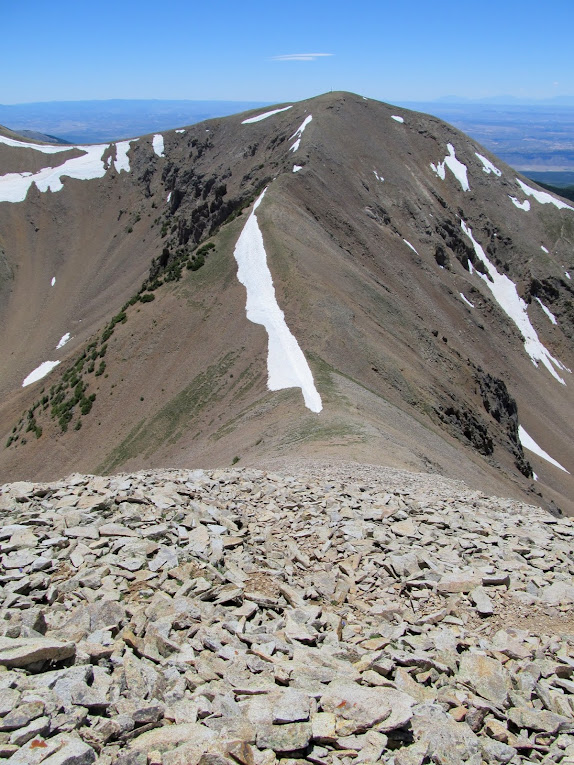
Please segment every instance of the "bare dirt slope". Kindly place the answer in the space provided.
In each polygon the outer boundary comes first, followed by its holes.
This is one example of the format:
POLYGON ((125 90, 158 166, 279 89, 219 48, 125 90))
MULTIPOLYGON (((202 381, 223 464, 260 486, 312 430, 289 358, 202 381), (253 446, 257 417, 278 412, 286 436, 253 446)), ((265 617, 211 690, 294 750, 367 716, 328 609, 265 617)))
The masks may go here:
MULTIPOLYGON (((130 171, 116 169, 121 147, 112 144, 102 154, 109 167, 94 180, 64 179, 62 190, 41 192, 33 184, 23 202, 0 202, 0 372, 1 478, 53 478, 77 469, 86 472, 165 467, 253 464, 272 458, 317 457, 352 460, 440 474, 482 488, 570 512, 573 477, 520 445, 519 425, 564 469, 574 472, 573 405, 574 332, 572 298, 574 212, 521 188, 513 171, 461 133, 435 118, 336 92, 300 103, 257 122, 242 123, 256 111, 163 134, 163 157, 154 151, 151 135, 132 142, 128 152, 130 171), (261 189, 268 188, 257 214, 279 305, 310 366, 323 406, 319 415, 306 409, 299 388, 273 392, 267 389, 267 336, 263 327, 246 320, 244 287, 238 282, 233 250, 261 189), (23 389, 22 380, 45 360, 62 361, 48 377, 23 389), (497 283, 523 311, 517 326, 493 293, 497 283), (525 320, 553 362, 533 364, 525 320), (494 270, 489 277, 470 234, 494 270), (58 351, 58 340, 69 331, 73 339, 58 351), (215 245, 202 257, 197 249, 206 243, 215 245)), ((1 172, 33 172, 83 154, 80 148, 52 155, 0 143, 1 172)))

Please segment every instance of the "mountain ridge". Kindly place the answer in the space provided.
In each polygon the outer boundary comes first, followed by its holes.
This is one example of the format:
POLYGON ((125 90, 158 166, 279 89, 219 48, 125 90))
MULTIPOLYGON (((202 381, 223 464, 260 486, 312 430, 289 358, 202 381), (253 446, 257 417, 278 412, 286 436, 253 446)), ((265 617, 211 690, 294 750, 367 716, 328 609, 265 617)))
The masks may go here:
MULTIPOLYGON (((7 476, 47 476, 50 470, 135 468, 157 464, 255 462, 269 454, 350 455, 362 461, 435 471, 569 511, 569 475, 522 451, 519 424, 539 443, 552 431, 552 442, 540 446, 567 469, 572 466, 572 439, 568 426, 571 384, 563 386, 543 368, 534 369, 515 325, 493 297, 487 270, 461 219, 502 279, 509 272, 544 348, 565 366, 572 368, 572 337, 567 270, 570 266, 571 212, 538 202, 536 189, 472 141, 438 119, 346 94, 328 94, 309 101, 275 107, 284 110, 257 122, 243 122, 260 113, 238 115, 164 134, 159 154, 148 136, 132 141, 126 151, 131 171, 116 170, 119 149, 102 150, 110 167, 97 181, 65 180, 61 190, 45 194, 32 187, 23 203, 0 203, 2 245, 11 268, 18 249, 18 279, 3 284, 8 333, 3 349, 6 359, 22 346, 22 327, 28 323, 26 350, 31 361, 14 365, 0 380, 4 396, 0 417, 8 435, 23 408, 35 404, 32 390, 16 388, 33 366, 46 358, 47 333, 32 331, 41 322, 51 327, 52 347, 68 332, 76 337, 66 347, 77 351, 122 312, 106 344, 100 341, 88 391, 97 395, 79 428, 58 435, 49 416, 53 401, 32 415, 43 436, 4 448, 0 463, 7 476), (319 416, 304 412, 298 391, 266 391, 265 332, 245 319, 245 291, 235 278, 233 251, 248 215, 239 213, 268 186, 257 216, 279 305, 304 351, 326 406, 319 416), (64 268, 53 289, 66 285, 68 309, 53 305, 48 287, 57 262, 64 268), (42 256, 59 248, 58 261, 43 262, 41 275, 23 251, 29 246, 42 256), (28 291, 48 302, 30 321, 28 291), (536 484, 522 476, 515 463, 528 475, 533 458, 541 481, 536 484), (62 232, 53 226, 63 215, 77 228, 62 232), (551 324, 541 305, 558 317, 559 326, 551 324), (467 170, 468 191, 463 190, 461 163, 467 170), (206 243, 216 246, 200 257, 196 251, 206 243), (294 134, 310 114, 313 118, 298 137, 294 134), (155 297, 125 305, 136 294, 155 297), (79 301, 68 297, 81 281, 79 301), (99 223, 107 220, 104 249, 99 223), (26 208, 27 227, 16 217, 26 208), (104 360, 107 371, 93 377, 104 360), (180 334, 187 322, 190 336, 180 334)), ((0 143, 0 161, 16 161, 0 143)), ((571 374, 548 362, 559 377, 571 374)))

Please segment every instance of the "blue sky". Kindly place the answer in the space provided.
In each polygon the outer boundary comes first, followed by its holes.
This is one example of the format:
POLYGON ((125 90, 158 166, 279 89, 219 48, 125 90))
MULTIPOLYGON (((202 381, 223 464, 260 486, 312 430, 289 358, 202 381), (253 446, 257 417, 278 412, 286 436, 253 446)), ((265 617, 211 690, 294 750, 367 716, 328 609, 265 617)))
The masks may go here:
POLYGON ((330 90, 348 90, 386 101, 427 100, 452 94, 474 98, 508 94, 518 97, 541 98, 574 94, 574 49, 571 36, 574 25, 574 0, 455 0, 330 0, 292 0, 280 3, 258 0, 200 0, 126 0, 89 2, 30 0, 26 4, 3 3, 0 55, 0 104, 37 101, 136 98, 249 100, 275 102, 303 99, 330 90), (331 54, 305 60, 279 60, 274 57, 312 53, 331 54))

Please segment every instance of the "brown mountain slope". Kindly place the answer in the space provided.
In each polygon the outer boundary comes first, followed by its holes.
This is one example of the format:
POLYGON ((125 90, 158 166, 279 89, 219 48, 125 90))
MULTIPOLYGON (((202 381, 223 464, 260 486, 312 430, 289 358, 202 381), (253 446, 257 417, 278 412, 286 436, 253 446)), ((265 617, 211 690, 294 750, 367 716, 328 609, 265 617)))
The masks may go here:
MULTIPOLYGON (((121 145, 101 149, 107 169, 91 180, 65 178, 60 191, 40 191, 33 185, 23 202, 0 202, 0 353, 1 431, 11 443, 0 452, 2 479, 54 477, 75 470, 90 472, 158 466, 227 465, 237 456, 243 465, 274 457, 305 456, 339 458, 440 473, 478 487, 572 510, 572 476, 520 445, 519 425, 566 470, 574 471, 572 374, 574 364, 572 294, 574 212, 528 194, 510 168, 490 157, 500 176, 490 169, 483 150, 462 133, 434 118, 337 92, 302 102, 259 121, 242 123, 258 113, 227 118, 164 134, 164 156, 157 156, 150 135, 130 143, 129 170, 118 170, 121 145), (246 290, 238 281, 234 249, 251 212, 250 203, 267 187, 256 214, 280 308, 308 361, 324 409, 318 414, 306 409, 300 389, 267 390, 267 331, 245 317, 246 290), (23 379, 46 359, 63 362, 40 381, 21 389, 23 379), (201 268, 196 247, 212 242, 201 268), (56 352, 57 341, 69 331, 73 339, 56 352), (148 298, 126 305, 142 286, 148 298), (469 233, 491 263, 486 268, 469 233), (515 308, 513 322, 500 303, 515 308)), ((81 148, 51 155, 0 143, 1 172, 37 171, 83 154, 81 148)))

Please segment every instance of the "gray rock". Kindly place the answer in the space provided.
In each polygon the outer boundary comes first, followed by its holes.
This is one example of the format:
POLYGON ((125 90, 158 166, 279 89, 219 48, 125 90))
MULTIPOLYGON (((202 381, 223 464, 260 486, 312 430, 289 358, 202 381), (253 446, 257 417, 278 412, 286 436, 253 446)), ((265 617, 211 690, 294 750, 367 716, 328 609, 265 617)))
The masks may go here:
POLYGON ((271 749, 277 753, 286 753, 304 749, 308 746, 312 736, 312 729, 310 723, 290 723, 282 725, 264 725, 256 731, 256 742, 259 749, 271 749))
POLYGON ((73 657, 76 649, 74 643, 69 643, 47 637, 26 639, 16 638, 0 637, 0 664, 9 667, 25 667, 39 662, 52 661, 59 661, 73 657))

